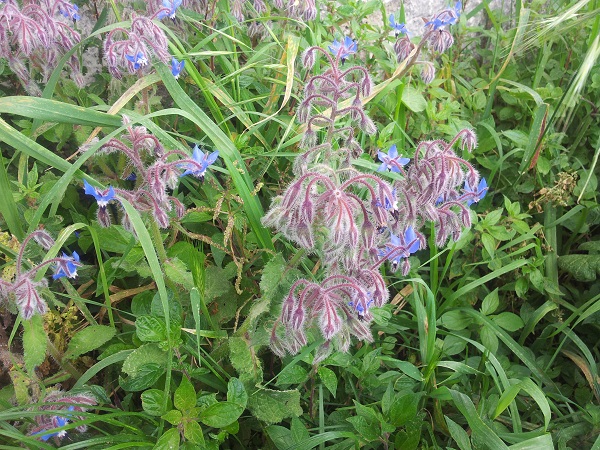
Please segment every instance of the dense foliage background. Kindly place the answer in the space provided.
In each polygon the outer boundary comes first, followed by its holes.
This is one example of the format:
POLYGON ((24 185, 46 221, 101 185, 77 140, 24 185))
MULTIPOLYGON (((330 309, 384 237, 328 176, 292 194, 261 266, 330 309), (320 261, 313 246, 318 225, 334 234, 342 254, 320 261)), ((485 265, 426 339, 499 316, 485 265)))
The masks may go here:
MULTIPOLYGON (((509 12, 491 9, 487 1, 462 3, 460 19, 450 27, 455 45, 435 58, 436 78, 425 85, 416 67, 399 78, 389 13, 404 22, 404 11, 387 11, 382 1, 320 1, 311 18, 310 1, 294 5, 214 1, 183 2, 152 22, 168 37, 168 53, 186 64, 177 81, 169 59, 154 51, 147 66, 137 53, 108 64, 107 36, 118 27, 129 30, 136 16, 160 13, 161 2, 77 1, 78 11, 66 9, 68 2, 0 2, 1 55, 0 64, 0 255, 5 283, 18 278, 17 258, 27 234, 43 229, 56 240, 46 247, 29 245, 22 264, 27 269, 63 253, 80 256, 77 279, 64 276, 43 286, 43 269, 35 277, 48 312, 27 318, 15 305, 15 293, 0 291, 0 448, 221 448, 308 449, 313 448, 600 449, 600 346, 600 252, 597 183, 600 142, 600 4, 599 0, 517 2, 509 12), (410 158, 420 140, 451 139, 464 127, 476 130, 479 145, 472 153, 457 150, 485 176, 490 191, 472 210, 473 226, 456 241, 438 249, 431 226, 428 247, 411 255, 408 276, 381 266, 392 300, 381 308, 373 308, 372 343, 354 340, 348 353, 335 352, 316 365, 312 364, 322 337, 314 334, 298 354, 277 358, 269 348, 270 331, 288 289, 299 277, 319 277, 323 262, 260 222, 275 196, 280 195, 293 178, 292 167, 305 127, 295 119, 307 78, 328 69, 323 58, 310 71, 302 66, 301 54, 312 45, 326 48, 348 35, 359 48, 345 63, 366 66, 375 85, 362 104, 378 133, 356 135, 365 153, 352 164, 360 171, 375 173, 377 151, 394 145, 410 158), (114 223, 102 228, 96 200, 83 192, 83 180, 101 188, 134 189, 136 182, 124 156, 101 151, 112 138, 127 142, 123 114, 135 126, 143 126, 167 149, 191 154, 195 143, 208 153, 219 150, 219 159, 198 177, 182 177, 169 193, 187 209, 181 218, 169 210, 168 227, 159 227, 157 214, 139 213, 140 203, 104 207, 114 223), (67 32, 49 53, 37 54, 17 45, 17 36, 29 29, 6 10, 24 4, 56 5, 58 21, 82 33, 80 41, 67 32)), ((66 260, 52 263, 70 275, 66 260)), ((172 168, 200 171, 189 162, 172 168)))

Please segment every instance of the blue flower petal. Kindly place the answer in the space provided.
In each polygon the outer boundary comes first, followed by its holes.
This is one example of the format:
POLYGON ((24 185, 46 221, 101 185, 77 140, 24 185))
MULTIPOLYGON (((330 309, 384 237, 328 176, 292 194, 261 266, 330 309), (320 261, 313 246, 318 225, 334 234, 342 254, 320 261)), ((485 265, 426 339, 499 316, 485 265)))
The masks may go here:
POLYGON ((171 66, 171 68, 173 76, 177 79, 179 76, 185 64, 185 60, 179 61, 174 57, 172 57, 171 66))

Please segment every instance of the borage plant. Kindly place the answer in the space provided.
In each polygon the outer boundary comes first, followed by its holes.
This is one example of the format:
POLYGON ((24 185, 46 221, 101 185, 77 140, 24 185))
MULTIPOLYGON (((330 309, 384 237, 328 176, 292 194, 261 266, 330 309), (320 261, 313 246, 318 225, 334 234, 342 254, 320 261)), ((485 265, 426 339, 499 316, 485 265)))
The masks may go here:
POLYGON ((35 314, 46 314, 47 306, 41 295, 40 290, 48 286, 46 278, 37 279, 36 276, 39 271, 52 265, 56 268, 53 276, 55 280, 64 277, 73 278, 77 277, 77 268, 81 265, 79 255, 75 251, 70 257, 64 253, 60 256, 48 259, 24 271, 24 257, 27 246, 33 240, 39 244, 44 250, 48 250, 56 243, 47 231, 37 230, 27 236, 21 244, 15 263, 15 274, 12 281, 7 281, 0 278, 0 301, 5 300, 14 301, 23 319, 28 320, 35 314))
MULTIPOLYGON (((158 139, 147 131, 143 126, 130 126, 130 120, 123 115, 123 122, 127 127, 127 132, 123 137, 128 143, 116 138, 110 139, 101 149, 101 153, 107 154, 117 152, 124 154, 128 161, 122 173, 122 178, 134 181, 136 185, 132 190, 110 187, 103 190, 94 187, 84 181, 84 192, 94 197, 98 204, 97 217, 99 224, 105 228, 111 225, 111 217, 107 207, 110 202, 123 198, 133 205, 139 212, 150 212, 160 227, 166 229, 169 225, 169 213, 174 209, 179 219, 185 214, 185 207, 181 201, 168 193, 169 189, 175 189, 181 176, 191 175, 203 181, 207 168, 217 160, 219 152, 204 153, 195 145, 191 158, 181 150, 166 151, 158 139)), ((122 210, 122 223, 125 228, 133 232, 133 228, 126 212, 122 210)))
POLYGON ((454 43, 454 39, 448 28, 457 22, 460 16, 462 8, 462 3, 458 0, 453 8, 448 8, 443 10, 435 15, 424 24, 425 29, 420 41, 416 46, 410 38, 410 33, 405 23, 397 23, 393 14, 389 15, 389 25, 395 31, 396 41, 393 48, 396 55, 397 62, 400 63, 406 60, 410 57, 407 68, 413 65, 417 65, 421 66, 421 71, 420 76, 424 83, 428 84, 432 82, 436 73, 435 68, 431 60, 435 58, 436 54, 442 53, 449 49, 454 43), (428 53, 424 59, 420 59, 423 48, 427 48, 428 53))
MULTIPOLYGON (((0 58, 5 58, 10 68, 30 94, 40 96, 41 92, 36 79, 38 74, 41 74, 43 83, 47 82, 60 58, 80 42, 81 36, 73 27, 74 22, 80 19, 78 6, 68 1, 60 0, 48 0, 37 2, 24 2, 22 7, 14 0, 0 1, 0 58)), ((79 60, 76 55, 72 55, 67 61, 74 80, 81 88, 84 84, 79 60)))
POLYGON ((357 43, 347 36, 342 42, 334 41, 328 52, 319 47, 311 47, 303 55, 303 65, 310 70, 319 54, 325 55, 330 66, 323 73, 314 76, 306 83, 304 99, 298 109, 298 119, 306 125, 301 146, 306 151, 295 160, 295 178, 282 195, 275 198, 264 222, 319 258, 323 266, 321 281, 299 280, 292 285, 271 332, 271 348, 279 356, 297 353, 309 340, 321 334, 325 341, 316 352, 313 365, 322 360, 334 349, 344 352, 348 350, 353 336, 365 341, 373 341, 369 326, 373 318, 370 308, 383 306, 390 297, 380 269, 389 260, 393 271, 402 267, 402 275, 408 275, 410 268, 409 256, 427 245, 424 231, 430 222, 434 224, 436 245, 442 246, 450 239, 458 239, 463 228, 471 225, 469 205, 484 197, 487 187, 473 166, 456 154, 453 148, 458 145, 469 151, 476 147, 476 136, 471 129, 463 129, 449 142, 438 140, 422 142, 418 145, 411 163, 392 146, 387 153, 379 152, 380 171, 392 171, 400 175, 400 180, 389 182, 374 174, 357 171, 352 164, 364 151, 356 138, 357 130, 373 135, 377 129, 364 110, 362 99, 370 94, 372 85, 369 73, 362 66, 342 67, 345 60, 357 51, 357 43))

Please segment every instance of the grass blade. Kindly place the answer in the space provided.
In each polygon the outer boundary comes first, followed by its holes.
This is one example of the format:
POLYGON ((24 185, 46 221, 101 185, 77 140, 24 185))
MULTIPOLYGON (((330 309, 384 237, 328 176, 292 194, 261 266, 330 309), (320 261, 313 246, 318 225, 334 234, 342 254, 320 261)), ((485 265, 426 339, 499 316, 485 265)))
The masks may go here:
POLYGON ((157 71, 161 76, 166 87, 177 105, 184 111, 190 114, 193 121, 208 137, 213 143, 216 149, 220 151, 238 193, 242 199, 247 216, 253 231, 264 248, 274 250, 270 234, 262 224, 261 219, 264 214, 262 207, 256 196, 252 194, 253 189, 253 182, 245 169, 245 164, 239 152, 232 142, 223 132, 195 103, 182 89, 172 75, 166 65, 156 64, 157 71))

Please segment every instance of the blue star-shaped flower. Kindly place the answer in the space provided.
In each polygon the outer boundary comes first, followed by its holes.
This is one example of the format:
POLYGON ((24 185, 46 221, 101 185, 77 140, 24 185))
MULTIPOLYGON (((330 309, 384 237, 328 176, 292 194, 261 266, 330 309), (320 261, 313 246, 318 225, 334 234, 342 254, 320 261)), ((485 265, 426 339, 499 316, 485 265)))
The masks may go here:
POLYGON ((138 52, 137 55, 130 55, 126 54, 125 57, 128 61, 132 62, 135 70, 137 70, 147 65, 148 64, 148 60, 145 55, 141 52, 138 52))
POLYGON ((402 258, 406 258, 420 249, 420 243, 417 238, 412 226, 409 226, 402 237, 399 237, 390 232, 390 242, 386 244, 385 248, 379 251, 379 256, 384 256, 389 255, 388 260, 392 261, 394 266, 400 266, 402 258))
POLYGON ((217 160, 219 153, 219 151, 212 152, 211 154, 202 152, 197 145, 195 145, 193 151, 192 159, 202 167, 199 168, 195 165, 188 163, 187 165, 187 169, 183 172, 181 176, 192 175, 197 178, 202 179, 204 178, 207 168, 217 160))
POLYGON ((397 23, 395 20, 394 14, 390 14, 389 19, 390 26, 395 30, 397 35, 401 33, 403 34, 407 34, 408 36, 408 31, 406 27, 405 23, 397 23))
POLYGON ((162 3, 163 8, 166 8, 170 11, 161 11, 157 16, 158 19, 162 19, 166 17, 173 19, 175 18, 177 8, 182 4, 182 0, 163 0, 162 3))
POLYGON ((455 14, 459 17, 460 17, 462 10, 462 3, 461 1, 457 1, 455 4, 454 8, 455 14))
POLYGON ((103 208, 107 205, 109 201, 113 200, 115 197, 115 193, 113 187, 109 187, 108 189, 103 190, 99 190, 91 185, 84 179, 84 193, 93 196, 96 200, 99 207, 103 208))
MULTIPOLYGON (((66 430, 56 432, 52 433, 44 434, 44 431, 36 433, 34 435, 43 435, 39 437, 44 441, 48 441, 52 437, 56 436, 62 438, 66 436, 67 432, 66 430)), ((53 420, 57 423, 55 428, 63 427, 68 424, 70 420, 66 417, 55 416, 53 420)), ((67 411, 74 411, 74 406, 70 406, 67 411)))
POLYGON ((461 14, 462 10, 462 2, 457 1, 453 9, 447 9, 438 14, 434 19, 425 23, 425 26, 433 26, 433 29, 436 30, 447 25, 452 25, 456 23, 461 14))
POLYGON ((74 4, 64 2, 63 5, 59 6, 59 13, 65 17, 69 19, 69 18, 75 21, 79 20, 81 18, 78 12, 79 10, 78 6, 74 4))
POLYGON ((346 35, 343 43, 339 42, 336 39, 328 49, 336 58, 339 54, 340 59, 343 61, 352 54, 356 53, 358 49, 356 42, 346 35))
MULTIPOLYGON (((373 299, 370 299, 367 303, 365 308, 361 302, 356 302, 356 303, 352 301, 348 303, 348 306, 352 308, 357 312, 357 316, 361 319, 365 317, 364 316, 367 311, 373 303, 373 299)), ((371 296, 371 294, 368 295, 371 296)))
POLYGON ((174 57, 172 57, 171 67, 173 76, 177 79, 178 79, 183 68, 184 68, 185 62, 184 60, 180 61, 179 61, 174 57))
POLYGON ((80 262, 80 258, 77 252, 74 251, 71 257, 67 256, 63 251, 62 260, 58 262, 57 266, 56 271, 53 275, 53 279, 58 279, 63 277, 74 278, 77 276, 77 267, 81 265, 80 262))
POLYGON ((390 170, 393 172, 399 173, 401 170, 399 168, 404 166, 410 162, 410 158, 401 158, 397 151, 396 145, 394 143, 390 148, 387 154, 383 152, 379 151, 378 154, 378 159, 383 163, 379 166, 378 171, 383 171, 390 170))
POLYGON ((476 189, 471 188, 467 180, 465 181, 464 190, 466 194, 474 194, 474 198, 469 198, 467 201, 467 205, 470 206, 471 204, 479 202, 480 200, 484 198, 488 190, 487 181, 483 177, 479 183, 476 189))

